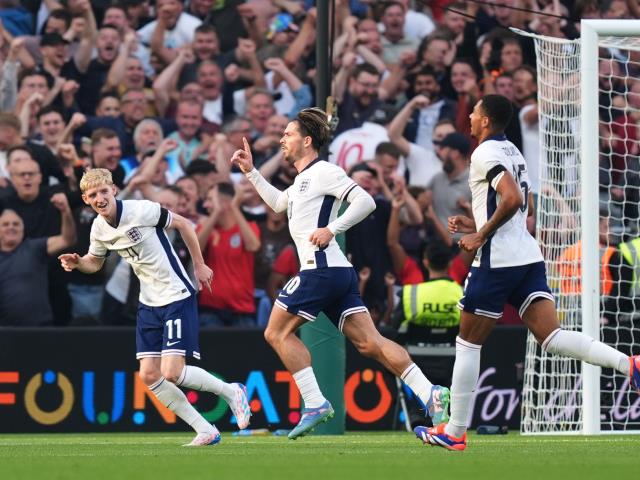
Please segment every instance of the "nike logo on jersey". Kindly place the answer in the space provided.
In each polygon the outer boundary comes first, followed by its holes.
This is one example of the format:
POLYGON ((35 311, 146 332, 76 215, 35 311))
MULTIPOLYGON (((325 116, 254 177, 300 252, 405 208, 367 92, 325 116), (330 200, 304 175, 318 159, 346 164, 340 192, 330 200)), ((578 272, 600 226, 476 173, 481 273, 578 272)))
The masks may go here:
POLYGON ((179 344, 179 341, 176 341, 172 342, 167 342, 167 347, 170 347, 177 344, 178 342, 179 344))

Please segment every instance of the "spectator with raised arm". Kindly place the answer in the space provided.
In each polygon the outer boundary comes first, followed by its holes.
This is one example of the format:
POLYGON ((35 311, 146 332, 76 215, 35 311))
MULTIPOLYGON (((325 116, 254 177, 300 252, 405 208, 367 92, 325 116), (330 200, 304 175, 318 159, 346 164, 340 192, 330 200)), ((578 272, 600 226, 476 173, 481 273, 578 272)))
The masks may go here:
POLYGON ((447 119, 455 120, 456 115, 457 105, 455 101, 445 97, 442 94, 442 89, 438 79, 438 75, 432 67, 427 65, 422 67, 412 75, 412 83, 411 88, 413 95, 424 95, 429 101, 428 105, 415 109, 404 131, 404 135, 408 141, 415 143, 429 150, 433 150, 433 131, 436 125, 440 120, 447 119))
MULTIPOLYGON (((13 210, 22 218, 24 236, 28 238, 38 238, 54 236, 61 233, 61 217, 59 209, 52 204, 51 199, 63 188, 44 185, 41 171, 39 165, 34 159, 31 149, 25 145, 18 145, 9 149, 7 155, 8 167, 11 181, 15 191, 3 200, 0 209, 4 208, 13 210)), ((55 259, 50 259, 48 271, 49 279, 49 297, 53 311, 54 318, 57 325, 64 325, 69 321, 71 305, 66 285, 67 279, 55 259)))
POLYGON ((98 32, 95 44, 97 54, 95 58, 90 61, 86 74, 76 77, 80 87, 76 97, 78 104, 79 110, 85 114, 90 114, 95 111, 101 95, 103 87, 106 81, 112 64, 116 59, 120 50, 121 40, 120 32, 116 27, 109 25, 102 25, 98 32))
POLYGON ((157 55, 164 64, 169 64, 174 60, 177 54, 177 49, 192 42, 195 30, 202 22, 197 18, 183 11, 184 7, 184 0, 156 0, 157 19, 146 25, 137 32, 143 45, 150 47, 151 53, 157 55))
POLYGON ((274 106, 278 114, 287 116, 289 119, 294 118, 299 111, 312 105, 312 93, 309 85, 303 84, 299 78, 290 70, 282 59, 277 57, 265 59, 264 66, 271 71, 265 75, 266 88, 280 95, 280 99, 275 102, 274 106))
POLYGON ((381 103, 379 99, 380 75, 375 67, 366 63, 355 66, 343 64, 336 76, 336 93, 339 104, 338 115, 340 120, 335 133, 336 135, 350 129, 359 127, 372 116, 379 107, 381 103), (345 92, 344 88, 348 80, 348 87, 345 92))
POLYGON ((0 215, 0 269, 3 273, 0 277, 0 327, 48 326, 54 324, 54 317, 49 300, 49 279, 47 273, 51 258, 74 244, 76 237, 75 226, 66 196, 60 193, 51 197, 50 202, 55 209, 60 212, 61 224, 60 234, 35 238, 26 238, 24 222, 15 210, 5 209, 0 215))
POLYGON ((4 112, 13 111, 16 105, 18 94, 18 73, 21 68, 23 71, 33 69, 35 65, 30 56, 25 49, 25 42, 23 37, 17 37, 11 41, 10 47, 6 58, 2 66, 2 71, 0 78, 0 112, 4 112))
POLYGON ((200 224, 198 230, 198 238, 207 265, 216 270, 217 286, 211 291, 201 292, 199 301, 200 309, 201 326, 226 326, 249 327, 255 325, 254 282, 254 270, 255 254, 260 248, 261 244, 259 227, 254 222, 248 223, 240 208, 245 193, 240 187, 236 190, 231 184, 221 183, 209 190, 205 207, 208 211, 208 215, 200 224))
POLYGON ((441 166, 434 152, 407 140, 403 135, 407 124, 416 111, 428 107, 430 103, 429 99, 423 95, 417 95, 408 102, 394 118, 387 128, 390 140, 397 146, 405 158, 405 163, 409 173, 409 185, 425 187, 437 173, 441 171, 441 166))
POLYGON ((190 46, 193 56, 180 73, 177 85, 182 86, 186 84, 197 80, 197 68, 202 61, 209 60, 214 61, 219 64, 221 68, 225 68, 230 61, 230 55, 221 55, 219 35, 213 26, 205 23, 197 27, 195 30, 193 43, 190 46))

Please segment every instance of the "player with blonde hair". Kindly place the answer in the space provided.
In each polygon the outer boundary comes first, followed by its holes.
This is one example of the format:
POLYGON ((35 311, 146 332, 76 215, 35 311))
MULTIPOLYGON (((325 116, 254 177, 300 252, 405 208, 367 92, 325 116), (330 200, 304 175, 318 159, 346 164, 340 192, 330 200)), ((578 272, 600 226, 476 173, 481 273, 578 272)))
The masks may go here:
POLYGON ((247 427, 251 415, 244 386, 240 384, 227 384, 201 368, 185 364, 186 355, 200 360, 198 340, 197 292, 171 245, 165 231, 174 227, 181 235, 192 257, 198 288, 210 288, 214 272, 205 264, 192 224, 182 216, 164 209, 157 203, 146 200, 118 201, 110 170, 97 168, 86 171, 80 182, 83 201, 98 213, 91 228, 89 252, 81 257, 76 252, 58 256, 65 271, 77 269, 84 273, 94 273, 101 269, 110 251, 115 251, 131 265, 140 282, 140 292, 136 334, 137 358, 140 362, 140 378, 162 403, 196 431, 196 436, 187 446, 213 445, 220 441, 220 432, 195 410, 179 387, 209 392, 222 396, 230 406, 240 429, 247 427))

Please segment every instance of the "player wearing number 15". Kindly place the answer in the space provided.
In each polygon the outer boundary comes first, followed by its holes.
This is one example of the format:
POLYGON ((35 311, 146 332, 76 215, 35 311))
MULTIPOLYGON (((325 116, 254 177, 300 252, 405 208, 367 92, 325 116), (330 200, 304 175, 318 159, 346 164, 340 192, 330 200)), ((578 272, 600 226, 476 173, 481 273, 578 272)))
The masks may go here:
POLYGON ((560 329, 553 297, 547 283, 543 257, 535 239, 527 232, 526 225, 530 185, 525 160, 520 152, 504 135, 504 129, 513 114, 510 100, 500 95, 487 95, 476 104, 470 117, 471 133, 480 143, 471 157, 469 181, 472 197, 473 219, 461 216, 448 218, 449 232, 465 233, 459 242, 461 248, 476 254, 459 306, 462 310, 451 389, 451 415, 449 423, 429 428, 417 427, 414 432, 425 443, 459 451, 466 449, 466 428, 473 399, 473 392, 479 377, 481 347, 491 331, 496 320, 502 316, 504 304, 509 303, 518 310, 523 321, 547 353, 571 357, 594 365, 615 369, 630 376, 631 385, 637 390, 640 386, 640 356, 630 357, 580 332, 560 329))
POLYGON ((140 300, 137 317, 136 345, 140 368, 139 376, 161 402, 194 429, 197 434, 189 446, 211 445, 220 442, 220 435, 217 429, 203 418, 187 400, 186 395, 176 386, 214 393, 223 397, 232 409, 240 428, 245 428, 249 422, 250 413, 244 385, 225 383, 199 367, 185 365, 185 355, 199 359, 197 306, 195 289, 168 240, 165 229, 174 228, 179 231, 191 255, 199 288, 211 288, 213 272, 205 265, 194 229, 186 219, 161 207, 158 203, 142 200, 119 201, 115 197, 116 190, 109 170, 97 168, 85 172, 80 183, 83 201, 94 209, 98 215, 94 220, 91 230, 89 252, 81 257, 77 254, 63 254, 59 258, 65 271, 76 269, 84 273, 94 273, 101 269, 110 251, 115 251, 129 263, 140 281, 140 300))

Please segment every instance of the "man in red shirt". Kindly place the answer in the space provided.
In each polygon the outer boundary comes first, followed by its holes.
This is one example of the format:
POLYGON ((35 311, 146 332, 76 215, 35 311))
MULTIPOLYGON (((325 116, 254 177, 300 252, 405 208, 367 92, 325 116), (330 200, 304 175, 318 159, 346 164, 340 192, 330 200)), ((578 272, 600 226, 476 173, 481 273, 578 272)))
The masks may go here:
POLYGON ((202 326, 219 326, 250 327, 256 325, 254 295, 254 271, 255 253, 261 246, 259 228, 255 222, 248 222, 244 217, 240 208, 243 199, 248 193, 241 186, 236 189, 230 183, 220 183, 209 190, 204 205, 209 215, 198 225, 198 237, 206 264, 214 271, 214 279, 211 291, 201 291, 199 299, 200 313, 199 318, 202 326))

